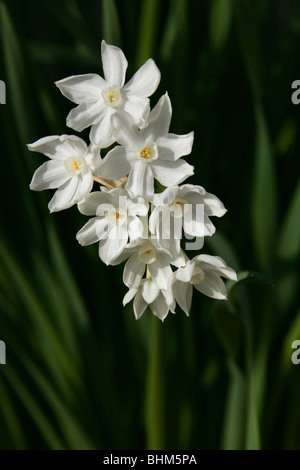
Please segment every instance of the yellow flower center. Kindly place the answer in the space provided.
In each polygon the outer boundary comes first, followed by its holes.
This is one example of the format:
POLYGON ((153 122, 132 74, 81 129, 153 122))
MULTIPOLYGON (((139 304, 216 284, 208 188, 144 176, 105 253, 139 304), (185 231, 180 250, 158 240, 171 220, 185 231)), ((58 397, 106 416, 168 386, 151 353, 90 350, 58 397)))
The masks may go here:
POLYGON ((76 170, 80 169, 79 168, 76 161, 73 161, 73 168, 76 170))
POLYGON ((150 255, 152 251, 153 250, 147 250, 145 253, 145 254, 150 255))
POLYGON ((147 158, 146 159, 150 158, 151 154, 150 155, 150 150, 149 148, 145 148, 140 152, 140 156, 143 158, 147 158))
POLYGON ((114 92, 110 92, 108 95, 111 103, 115 100, 115 93, 114 92))
POLYGON ((115 215, 116 219, 119 219, 120 217, 120 216, 119 212, 116 212, 115 215))

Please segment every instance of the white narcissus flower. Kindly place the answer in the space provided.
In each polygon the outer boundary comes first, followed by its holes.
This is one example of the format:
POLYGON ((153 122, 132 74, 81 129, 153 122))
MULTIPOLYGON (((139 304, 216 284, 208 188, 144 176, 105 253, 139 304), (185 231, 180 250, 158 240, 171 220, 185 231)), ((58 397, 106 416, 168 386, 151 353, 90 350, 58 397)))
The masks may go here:
POLYGON ((215 299, 227 299, 227 294, 226 287, 221 277, 237 281, 236 272, 231 268, 227 266, 223 259, 219 257, 202 254, 194 257, 192 260, 187 260, 185 267, 180 267, 173 275, 173 284, 174 296, 177 302, 185 313, 189 315, 192 300, 193 286, 200 292, 215 299))
POLYGON ((157 104, 150 113, 147 122, 147 126, 139 130, 127 114, 123 113, 113 117, 112 121, 115 128, 116 139, 122 146, 117 146, 109 152, 103 161, 101 168, 101 177, 109 179, 117 179, 129 174, 125 188, 132 195, 154 195, 154 179, 158 180, 163 186, 177 185, 193 174, 193 167, 179 157, 187 155, 191 152, 193 141, 193 132, 185 135, 177 135, 169 133, 169 128, 172 112, 170 100, 166 93, 161 98, 157 104))
POLYGON ((177 267, 182 266, 185 264, 184 256, 180 253, 177 257, 167 251, 162 249, 157 243, 156 240, 144 239, 140 239, 128 244, 120 255, 111 262, 112 266, 119 264, 127 259, 124 269, 123 276, 123 283, 129 288, 136 288, 146 272, 154 281, 158 288, 166 290, 168 287, 168 283, 173 273, 171 268, 171 264, 177 267))
MULTIPOLYGON (((192 237, 212 236, 216 229, 208 217, 213 216, 221 217, 227 212, 223 204, 216 196, 205 191, 204 187, 188 184, 180 186, 170 186, 161 193, 155 194, 151 199, 153 209, 149 221, 149 228, 152 234, 156 234, 160 238, 170 238, 170 233, 169 229, 171 218, 176 219, 176 228, 182 228, 185 234, 192 237), (160 221, 160 213, 161 215, 161 224, 160 221)), ((181 238, 181 232, 177 234, 181 238)))
POLYGON ((174 314, 175 302, 174 298, 170 299, 170 289, 167 290, 159 289, 153 279, 150 278, 142 279, 137 287, 132 288, 128 291, 123 300, 123 304, 124 306, 134 298, 133 308, 136 319, 140 318, 149 304, 152 313, 163 321, 170 311, 174 314))
POLYGON ((136 201, 130 199, 127 192, 122 188, 116 188, 109 190, 101 186, 101 191, 94 192, 88 195, 78 206, 79 211, 86 215, 92 215, 96 216, 88 221, 81 230, 77 233, 76 237, 79 243, 84 246, 99 242, 99 256, 104 263, 108 265, 117 257, 122 253, 129 239, 132 240, 142 236, 144 227, 138 216, 147 216, 149 203, 142 198, 136 201))
POLYGON ((57 86, 65 97, 79 105, 71 110, 67 118, 67 125, 79 132, 91 125, 90 139, 93 143, 103 148, 107 147, 115 141, 111 120, 111 116, 122 110, 130 114, 139 127, 143 126, 149 111, 149 97, 155 92, 160 80, 160 72, 152 59, 148 60, 135 74, 128 83, 124 85, 127 66, 127 61, 121 49, 112 45, 108 45, 103 39, 101 49, 104 78, 96 74, 88 74, 72 76, 56 82, 57 86))
POLYGON ((97 172, 101 162, 100 151, 98 147, 93 146, 87 147, 86 143, 79 137, 70 135, 55 135, 42 138, 32 144, 28 144, 28 149, 35 152, 40 152, 47 156, 50 160, 45 162, 35 171, 29 188, 36 191, 58 188, 48 205, 50 212, 60 211, 68 208, 80 202, 91 190, 93 186, 93 172, 97 172))

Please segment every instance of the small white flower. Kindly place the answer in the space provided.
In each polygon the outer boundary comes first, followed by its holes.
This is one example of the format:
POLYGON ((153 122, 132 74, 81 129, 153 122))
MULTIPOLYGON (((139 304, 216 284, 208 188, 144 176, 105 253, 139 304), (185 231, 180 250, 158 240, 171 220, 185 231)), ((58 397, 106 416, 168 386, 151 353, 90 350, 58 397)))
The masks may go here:
POLYGON ((96 74, 89 74, 73 76, 55 82, 63 95, 79 106, 72 109, 67 118, 67 125, 79 132, 92 125, 90 136, 91 141, 102 148, 109 147, 115 140, 111 123, 111 116, 122 110, 130 114, 138 126, 142 126, 149 112, 149 97, 155 92, 160 80, 160 72, 152 59, 148 60, 135 74, 128 83, 124 85, 127 66, 127 61, 121 49, 107 44, 103 39, 101 47, 103 69, 105 79, 96 74))
POLYGON ((150 278, 142 279, 137 287, 132 288, 128 291, 123 300, 123 304, 124 306, 134 298, 133 308, 136 319, 140 318, 148 306, 149 306, 153 314, 163 321, 170 311, 174 314, 175 302, 174 297, 170 298, 170 289, 165 290, 158 288, 154 280, 150 278))
POLYGON ((148 212, 148 202, 140 198, 137 202, 128 198, 128 193, 122 188, 115 188, 111 190, 102 187, 100 191, 94 192, 88 195, 78 206, 80 212, 86 215, 96 215, 96 217, 90 219, 78 233, 76 237, 79 243, 84 246, 99 242, 99 256, 104 263, 109 264, 122 253, 129 239, 134 240, 142 236, 144 228, 142 223, 138 216, 145 216, 148 212))
POLYGON ((227 299, 227 293, 225 285, 221 277, 237 281, 237 276, 235 271, 227 266, 225 262, 219 257, 202 254, 194 257, 192 260, 188 260, 185 266, 178 269, 173 275, 173 282, 174 296, 177 302, 185 313, 189 315, 192 300, 193 286, 199 291, 204 294, 215 299, 227 299))
POLYGON ((226 210, 222 202, 214 195, 206 192, 204 187, 187 184, 181 186, 172 186, 164 190, 162 193, 154 194, 151 200, 153 209, 149 221, 149 228, 151 233, 156 236, 163 243, 170 242, 179 245, 180 243, 182 229, 187 236, 196 237, 212 236, 216 229, 208 217, 213 216, 221 217, 225 214, 226 210))
POLYGON ((128 180, 125 188, 132 195, 152 195, 154 191, 154 179, 158 180, 163 186, 177 185, 193 174, 193 167, 179 158, 191 152, 193 141, 193 132, 185 135, 177 135, 168 133, 172 112, 169 96, 164 94, 149 115, 147 126, 139 130, 127 114, 123 113, 113 117, 112 121, 115 128, 116 139, 121 145, 116 147, 109 152, 103 162, 101 169, 101 177, 111 179, 117 179, 128 174, 128 180))
POLYGON ((29 150, 42 153, 51 159, 44 163, 35 171, 29 188, 36 191, 58 188, 48 205, 50 212, 54 212, 66 209, 81 201, 91 190, 93 186, 93 171, 97 172, 101 160, 99 148, 94 146, 87 147, 86 143, 80 138, 76 136, 69 135, 55 136, 43 137, 34 143, 28 145, 29 150))

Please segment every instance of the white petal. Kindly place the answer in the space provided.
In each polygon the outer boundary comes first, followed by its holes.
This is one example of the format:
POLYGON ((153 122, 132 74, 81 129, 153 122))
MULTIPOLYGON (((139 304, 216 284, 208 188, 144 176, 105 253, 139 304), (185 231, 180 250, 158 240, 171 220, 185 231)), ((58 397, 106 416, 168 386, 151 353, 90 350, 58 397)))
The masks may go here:
POLYGON ((46 189, 50 189, 57 188, 63 185, 70 177, 62 161, 51 160, 42 164, 35 172, 31 181, 30 186, 30 190, 40 191, 46 189))
POLYGON ((185 283, 191 282, 190 281, 193 275, 195 266, 195 261, 191 260, 189 260, 188 262, 187 260, 186 266, 182 267, 177 270, 175 275, 177 280, 181 281, 185 283))
POLYGON ((205 271, 205 276, 202 282, 193 286, 202 293, 210 297, 217 299, 227 299, 227 293, 225 285, 222 279, 218 275, 213 273, 214 272, 209 272, 205 271))
POLYGON ((100 170, 102 163, 101 152, 100 154, 101 149, 100 147, 95 145, 91 143, 88 148, 87 155, 86 153, 85 160, 86 162, 89 167, 93 172, 94 174, 99 175, 100 170))
POLYGON ((183 156, 188 155, 191 153, 193 142, 194 137, 194 133, 192 131, 191 133, 184 135, 169 134, 163 137, 160 137, 157 141, 158 150, 160 155, 164 160, 168 160, 175 161, 179 158, 183 156))
POLYGON ((128 113, 124 112, 118 112, 112 116, 112 124, 114 129, 117 142, 131 151, 136 152, 142 148, 144 141, 141 136, 132 118, 128 113))
POLYGON ((92 174, 90 170, 89 170, 84 173, 84 174, 80 175, 77 187, 74 196, 74 203, 80 203, 90 192, 93 186, 93 178, 92 174))
POLYGON ((204 188, 200 186, 191 185, 187 184, 179 187, 179 195, 183 198, 189 203, 194 204, 205 204, 205 211, 208 216, 215 216, 220 217, 222 216, 227 212, 222 202, 214 195, 206 192, 204 188))
POLYGON ((101 177, 109 179, 119 179, 123 177, 129 173, 130 169, 130 165, 127 158, 127 152, 125 148, 121 146, 117 146, 107 153, 107 154, 103 161, 101 168, 101 177))
POLYGON ((151 202, 155 205, 165 205, 165 204, 169 205, 173 203, 175 199, 178 192, 178 187, 177 185, 175 186, 171 186, 165 189, 163 192, 152 195, 154 196, 151 198, 151 202))
POLYGON ((102 61, 104 74, 105 78, 110 85, 117 85, 121 88, 124 84, 126 71, 128 64, 124 54, 121 49, 113 45, 109 45, 103 40, 101 44, 102 61))
POLYGON ((151 165, 145 162, 136 160, 138 161, 133 165, 129 174, 128 180, 125 186, 125 188, 129 193, 131 197, 140 196, 145 196, 150 195, 154 193, 154 182, 153 175, 151 169, 151 165))
POLYGON ((227 211, 222 202, 215 195, 206 192, 203 198, 204 200, 205 207, 205 211, 208 215, 209 216, 213 216, 222 217, 227 211))
POLYGON ((137 292, 137 289, 135 288, 133 288, 129 290, 125 295, 123 299, 123 306, 125 306, 127 304, 133 299, 137 292))
POLYGON ((136 319, 139 319, 142 315, 146 309, 148 305, 143 298, 142 295, 141 289, 139 289, 136 294, 133 305, 134 311, 134 312, 136 319))
POLYGON ((88 127, 96 123, 101 119, 104 119, 105 114, 107 109, 104 104, 99 101, 94 103, 87 103, 85 102, 80 104, 76 107, 71 110, 68 115, 66 121, 67 126, 79 132, 88 127))
POLYGON ((83 102, 87 103, 92 102, 99 99, 99 96, 101 96, 101 91, 108 86, 103 78, 96 74, 82 74, 84 75, 79 75, 68 77, 62 80, 55 82, 55 84, 60 90, 62 94, 74 103, 79 104, 83 102))
POLYGON ((129 258, 125 265, 123 273, 123 281, 126 286, 130 288, 138 286, 144 274, 145 270, 145 263, 141 262, 139 258, 138 254, 135 254, 129 258))
POLYGON ((142 238, 143 237, 144 229, 142 221, 137 217, 135 217, 129 222, 128 227, 128 229, 129 237, 131 241, 142 238))
POLYGON ((160 72, 154 61, 152 59, 148 59, 139 69, 133 76, 129 82, 124 86, 124 90, 128 91, 131 93, 138 95, 142 97, 149 97, 154 93, 158 86, 160 79, 160 72))
POLYGON ((193 287, 190 283, 177 280, 175 283, 175 298, 177 302, 183 311, 189 316, 190 309, 192 300, 193 288, 193 287))
POLYGON ((79 156, 84 157, 87 150, 87 146, 84 140, 83 140, 77 136, 71 135, 63 135, 59 136, 51 136, 45 137, 40 139, 34 143, 28 145, 29 150, 43 153, 50 158, 54 160, 64 160, 71 156, 79 156))
POLYGON ((74 197, 79 181, 78 177, 73 177, 61 186, 54 194, 48 205, 50 212, 55 212, 66 209, 70 207, 75 204, 74 197))
POLYGON ((194 167, 190 165, 186 162, 182 160, 180 160, 173 162, 161 160, 158 159, 152 163, 152 171, 154 176, 162 185, 166 186, 170 186, 179 184, 183 181, 189 176, 194 175, 194 167))
POLYGON ((51 213, 52 212, 56 212, 61 210, 66 209, 79 202, 89 193, 93 185, 93 180, 91 172, 87 171, 86 173, 78 177, 74 177, 70 179, 56 191, 48 206, 51 213))
POLYGON ((236 273, 232 268, 228 267, 223 259, 219 257, 203 254, 197 256, 193 258, 205 272, 209 271, 213 271, 217 273, 223 277, 236 281, 237 277, 236 273))
POLYGON ((168 132, 170 124, 172 113, 172 109, 170 100, 167 93, 162 96, 156 105, 150 113, 148 119, 148 125, 142 131, 142 136, 146 139, 152 141, 156 141, 160 137, 165 136, 168 132))
POLYGON ((112 260, 111 259, 110 265, 114 266, 119 264, 121 263, 137 252, 137 248, 136 247, 132 247, 128 248, 129 243, 127 245, 121 253, 116 257, 112 260))
POLYGON ((119 232, 118 234, 113 230, 114 226, 109 232, 107 238, 99 242, 99 256, 103 262, 107 265, 111 264, 111 262, 121 254, 127 242, 128 238, 127 231, 121 227, 119 227, 119 232))
POLYGON ((160 292, 159 288, 158 288, 153 280, 147 279, 143 285, 142 290, 142 295, 145 301, 149 304, 151 304, 158 296, 160 292))
POLYGON ((207 235, 211 235, 215 232, 215 228, 208 218, 204 211, 205 209, 203 203, 201 204, 194 205, 188 204, 184 204, 183 224, 184 232, 192 237, 203 237, 207 235))
POLYGON ((162 293, 160 293, 160 294, 157 298, 150 306, 151 310, 152 310, 153 314, 163 321, 166 317, 168 314, 169 310, 169 306, 168 306, 164 297, 162 293))
POLYGON ((148 265, 149 270, 152 278, 160 289, 167 289, 169 279, 172 274, 172 270, 169 263, 160 255, 157 254, 157 256, 156 260, 152 263, 148 265))
POLYGON ((143 127, 149 114, 150 108, 150 102, 148 98, 144 98, 139 96, 128 93, 125 100, 123 109, 132 117, 135 123, 139 127, 143 127))
POLYGON ((94 217, 87 222, 78 233, 77 232, 76 238, 81 245, 84 246, 92 244, 100 240, 99 234, 100 234, 102 230, 104 233, 104 230, 107 225, 107 220, 99 218, 100 217, 94 217))
POLYGON ((57 151, 56 153, 56 148, 57 146, 60 142, 60 136, 56 135, 52 135, 54 136, 49 136, 41 138, 35 142, 27 145, 27 146, 30 151, 39 152, 45 155, 49 158, 55 158, 57 151))
POLYGON ((114 130, 111 119, 115 111, 111 107, 106 106, 101 114, 100 118, 97 122, 92 125, 89 136, 92 143, 97 146, 101 148, 106 148, 116 141, 114 130))
POLYGON ((100 205, 105 204, 110 204, 110 199, 108 195, 104 192, 96 191, 87 195, 85 199, 81 202, 78 204, 78 208, 81 213, 87 215, 94 215, 97 213, 97 209, 100 205))

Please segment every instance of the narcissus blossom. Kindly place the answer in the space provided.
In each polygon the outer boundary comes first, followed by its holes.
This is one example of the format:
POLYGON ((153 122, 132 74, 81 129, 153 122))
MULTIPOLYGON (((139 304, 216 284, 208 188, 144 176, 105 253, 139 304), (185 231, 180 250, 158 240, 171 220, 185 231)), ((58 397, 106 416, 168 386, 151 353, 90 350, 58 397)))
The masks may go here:
POLYGON ((117 146, 108 153, 103 162, 101 173, 103 177, 111 179, 113 174, 117 179, 128 174, 128 179, 125 188, 132 195, 152 195, 154 191, 154 179, 158 180, 163 186, 177 185, 193 174, 193 167, 179 157, 187 155, 191 152, 193 141, 193 132, 185 135, 179 135, 168 133, 172 114, 171 101, 166 93, 150 113, 145 128, 138 129, 128 115, 124 113, 113 117, 112 122, 115 128, 116 139, 122 146, 117 146))
POLYGON ((170 302, 170 294, 169 289, 166 290, 158 288, 154 280, 151 278, 142 279, 137 287, 133 287, 128 291, 123 300, 123 304, 124 306, 134 298, 133 307, 136 319, 139 319, 145 311, 148 306, 149 306, 153 314, 163 321, 167 316, 170 310, 174 314, 175 304, 174 297, 170 302))
POLYGON ((171 100, 166 92, 151 111, 148 97, 156 90, 160 79, 160 72, 152 59, 148 60, 135 74, 129 82, 125 84, 127 61, 120 48, 102 42, 102 58, 104 78, 95 74, 77 75, 55 82, 63 95, 78 105, 69 113, 66 124, 79 132, 91 125, 89 147, 80 137, 67 135, 45 137, 28 146, 29 150, 45 154, 50 159, 35 171, 30 186, 32 190, 57 189, 49 204, 50 212, 62 210, 77 204, 80 213, 91 217, 75 236, 83 247, 97 242, 99 258, 106 264, 114 266, 124 262, 123 281, 128 290, 123 300, 124 306, 133 300, 133 308, 136 319, 141 317, 148 307, 153 314, 163 321, 170 312, 175 313, 176 303, 189 315, 194 287, 204 295, 217 299, 227 299, 226 287, 222 278, 236 280, 236 273, 219 257, 200 254, 190 260, 182 249, 201 249, 204 237, 213 235, 216 229, 209 217, 222 217, 227 212, 222 202, 214 195, 205 191, 204 187, 188 184, 179 185, 194 173, 194 168, 181 157, 191 154, 194 134, 177 135, 169 132, 172 113, 171 100), (200 244, 182 244, 183 233, 187 239, 195 237, 200 244), (115 143, 102 160, 99 151, 115 143), (100 191, 91 192, 94 182, 100 183, 100 191))
POLYGON ((68 208, 81 201, 91 190, 93 186, 93 170, 96 174, 101 163, 100 153, 98 148, 91 145, 89 148, 82 139, 76 136, 68 135, 55 135, 42 138, 35 142, 27 146, 29 150, 42 153, 47 156, 50 160, 44 163, 35 171, 29 188, 36 191, 58 188, 48 205, 50 212, 60 211, 68 208))
POLYGON ((143 225, 138 216, 145 216, 148 212, 148 202, 141 198, 136 201, 130 199, 127 192, 121 188, 116 188, 109 191, 102 186, 102 191, 93 192, 86 197, 78 206, 80 212, 86 215, 92 215, 96 216, 89 220, 82 229, 78 232, 76 237, 80 244, 84 246, 99 242, 99 256, 105 264, 109 264, 122 253, 129 239, 132 240, 142 236, 143 230, 143 225))
POLYGON ((104 78, 96 74, 89 74, 72 76, 56 82, 57 86, 63 95, 79 106, 72 109, 67 118, 67 125, 78 132, 92 125, 90 136, 91 141, 102 148, 107 147, 115 141, 113 129, 110 118, 121 110, 130 114, 137 126, 143 126, 149 112, 149 97, 155 92, 160 80, 160 72, 152 59, 148 60, 135 74, 127 84, 125 84, 125 76, 128 63, 123 52, 120 48, 108 44, 103 40, 101 46, 102 59, 104 78))
POLYGON ((180 268, 173 274, 174 278, 174 296, 177 302, 187 315, 189 314, 192 299, 193 287, 203 294, 216 299, 227 299, 227 294, 226 287, 221 277, 237 281, 237 276, 235 271, 227 266, 223 259, 219 257, 202 254, 194 257, 192 260, 188 260, 185 266, 180 268))

